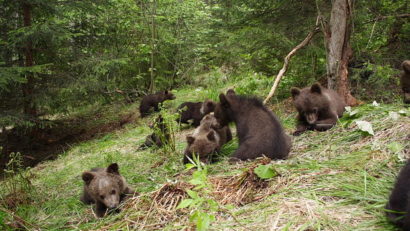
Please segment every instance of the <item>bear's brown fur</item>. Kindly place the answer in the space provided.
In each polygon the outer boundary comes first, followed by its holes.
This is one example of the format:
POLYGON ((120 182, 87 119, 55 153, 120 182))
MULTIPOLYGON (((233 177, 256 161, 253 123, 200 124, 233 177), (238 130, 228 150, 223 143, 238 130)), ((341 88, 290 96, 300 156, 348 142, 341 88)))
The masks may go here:
POLYGON ((206 115, 214 111, 216 104, 217 103, 209 99, 208 99, 204 101, 200 110, 201 114, 206 115))
POLYGON ((189 121, 192 120, 192 123, 191 123, 194 127, 198 127, 204 115, 201 112, 202 102, 184 102, 178 107, 179 117, 178 122, 183 123, 189 124, 189 121))
POLYGON ((301 89, 292 87, 291 92, 294 104, 298 112, 297 122, 298 121, 296 130, 292 135, 299 135, 307 130, 315 130, 324 131, 329 129, 335 125, 338 119, 342 116, 346 105, 344 99, 341 97, 333 90, 322 87, 318 82, 312 86, 301 89))
POLYGON ((260 99, 235 95, 237 94, 232 90, 228 90, 227 95, 221 94, 219 95, 220 101, 216 106, 215 111, 215 116, 220 126, 226 126, 232 121, 236 124, 237 134, 239 141, 239 148, 232 154, 231 161, 253 159, 264 155, 272 159, 286 159, 289 153, 291 146, 291 139, 284 131, 279 121, 273 113, 263 105, 260 99))
POLYGON ((164 92, 157 92, 157 93, 144 96, 141 102, 140 107, 140 113, 141 117, 144 117, 148 115, 152 106, 154 109, 154 111, 159 111, 159 104, 165 101, 166 100, 171 100, 175 99, 175 97, 171 92, 167 91, 162 91, 164 92))
POLYGON ((161 147, 169 142, 170 138, 170 133, 168 128, 162 116, 160 114, 155 120, 153 125, 149 126, 155 131, 153 133, 147 136, 145 142, 139 148, 139 150, 143 150, 152 146, 161 147))
POLYGON ((219 124, 217 124, 217 121, 213 114, 208 114, 202 119, 199 127, 194 130, 193 134, 187 136, 187 142, 188 144, 184 153, 184 158, 183 160, 184 164, 189 163, 189 158, 192 159, 194 153, 199 156, 199 159, 203 162, 213 162, 212 153, 218 152, 223 145, 228 142, 232 139, 232 134, 228 126, 225 126, 219 129, 219 124))
POLYGON ((403 167, 398 176, 394 187, 392 191, 388 202, 386 206, 387 211, 386 212, 387 216, 391 222, 395 223, 399 227, 406 231, 410 230, 410 161, 409 159, 404 167, 403 167))
POLYGON ((410 104, 410 60, 404 60, 402 64, 403 73, 401 75, 401 85, 403 92, 403 99, 404 103, 409 104, 410 104))
POLYGON ((102 217, 110 210, 116 210, 120 202, 125 199, 125 196, 134 194, 134 192, 127 184, 123 176, 121 176, 119 172, 119 168, 117 164, 113 163, 106 168, 95 168, 90 171, 83 172, 82 177, 84 184, 84 191, 80 199, 80 200, 86 204, 96 204, 95 212, 98 217, 102 217))

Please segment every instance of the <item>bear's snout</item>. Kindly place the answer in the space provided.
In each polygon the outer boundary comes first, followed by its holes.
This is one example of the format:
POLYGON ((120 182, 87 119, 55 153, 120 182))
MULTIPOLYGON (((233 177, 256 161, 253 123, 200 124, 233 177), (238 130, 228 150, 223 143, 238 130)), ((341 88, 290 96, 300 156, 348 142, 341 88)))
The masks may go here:
POLYGON ((116 195, 111 195, 107 197, 106 198, 104 202, 104 203, 109 209, 113 209, 117 207, 119 204, 119 197, 116 195))

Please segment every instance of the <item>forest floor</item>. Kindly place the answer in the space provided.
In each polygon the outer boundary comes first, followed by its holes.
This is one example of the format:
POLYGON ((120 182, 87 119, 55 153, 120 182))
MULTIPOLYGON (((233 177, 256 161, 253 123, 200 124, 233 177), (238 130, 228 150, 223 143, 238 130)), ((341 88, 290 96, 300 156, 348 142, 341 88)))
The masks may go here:
POLYGON ((12 152, 16 153, 18 152, 22 154, 22 165, 25 167, 32 167, 43 161, 55 159, 62 153, 70 148, 75 144, 96 138, 113 131, 120 129, 126 124, 135 122, 138 113, 137 111, 138 105, 132 105, 114 104, 116 105, 96 106, 83 107, 81 111, 67 115, 59 115, 58 118, 43 118, 41 126, 28 130, 24 130, 13 128, 5 132, 0 132, 0 143, 3 147, 0 151, 0 177, 10 159, 6 157, 12 152))
MULTIPOLYGON (((262 158, 254 161, 228 164, 228 156, 238 147, 236 138, 221 150, 222 160, 214 164, 188 170, 182 163, 182 154, 186 145, 185 136, 194 129, 175 130, 175 151, 169 146, 159 149, 137 150, 151 132, 148 126, 155 118, 156 114, 125 125, 123 128, 94 139, 74 144, 56 159, 40 163, 35 167, 4 180, 0 187, 0 228, 39 230, 194 230, 194 226, 207 227, 211 230, 396 230, 386 221, 383 209, 399 169, 410 155, 410 110, 398 102, 391 104, 364 104, 346 113, 337 126, 326 132, 307 132, 293 139, 293 147, 288 160, 272 161, 262 158), (139 194, 125 202, 120 213, 107 216, 102 219, 95 218, 90 206, 82 204, 79 200, 83 185, 81 173, 94 167, 105 167, 114 162, 119 164, 121 173, 127 181, 139 194), (255 175, 255 168, 261 165, 269 166, 274 174, 270 179, 262 180, 255 175), (357 121, 368 121, 372 126, 374 136, 359 128, 357 121), (184 198, 186 204, 187 208, 176 208, 184 198)), ((218 92, 224 92, 230 85, 226 84, 211 90, 186 88, 173 91, 177 98, 164 104, 171 112, 183 101, 202 101, 206 98, 216 99, 218 92)), ((280 103, 268 106, 277 114, 289 135, 294 130, 296 114, 288 99, 280 103)), ((138 103, 128 107, 137 112, 138 103)))

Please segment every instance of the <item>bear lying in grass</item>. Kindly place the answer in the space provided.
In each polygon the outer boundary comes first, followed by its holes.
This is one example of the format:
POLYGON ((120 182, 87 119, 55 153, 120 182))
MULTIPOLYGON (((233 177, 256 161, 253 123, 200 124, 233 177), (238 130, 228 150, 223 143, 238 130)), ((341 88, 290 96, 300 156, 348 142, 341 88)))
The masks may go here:
POLYGON ((109 210, 116 210, 121 201, 125 199, 127 195, 132 195, 135 193, 127 184, 123 176, 120 175, 119 171, 119 167, 116 163, 112 163, 106 168, 95 168, 90 171, 83 172, 82 177, 84 184, 84 191, 80 199, 83 203, 88 204, 96 204, 95 213, 98 217, 102 217, 106 215, 109 210))
POLYGON ((175 99, 175 97, 171 92, 167 91, 162 91, 164 92, 157 92, 157 93, 144 96, 141 102, 140 107, 140 113, 141 117, 144 117, 150 114, 150 110, 153 106, 154 110, 155 111, 159 111, 159 104, 165 101, 166 100, 171 100, 175 99))
POLYGON ((200 161, 205 163, 214 161, 212 154, 219 151, 222 146, 226 143, 232 140, 232 134, 228 126, 226 126, 219 128, 219 124, 217 124, 217 121, 213 114, 208 114, 202 119, 199 127, 194 130, 193 134, 187 136, 187 145, 186 149, 184 153, 184 158, 183 160, 184 164, 190 163, 189 159, 193 160, 193 153, 199 156, 200 161))
POLYGON ((410 104, 410 60, 405 60, 402 64, 403 72, 401 76, 401 85, 403 92, 403 99, 404 103, 409 104, 410 104))
POLYGON ((329 129, 335 125, 338 119, 342 116, 346 105, 344 100, 333 90, 324 88, 318 83, 302 89, 292 87, 291 92, 294 104, 298 112, 297 122, 298 121, 296 130, 292 135, 299 135, 307 130, 313 130, 324 131, 329 129))
POLYGON ((178 108, 179 113, 180 115, 178 120, 177 121, 181 123, 185 123, 188 124, 190 120, 192 120, 192 124, 194 127, 198 127, 203 117, 213 111, 216 103, 211 100, 207 100, 204 102, 185 102, 181 104, 178 108))
POLYGON ((272 159, 286 159, 289 153, 291 146, 291 138, 285 133, 283 128, 279 121, 273 113, 263 105, 259 99, 250 97, 239 96, 232 90, 228 90, 226 95, 220 94, 220 101, 215 108, 215 116, 218 122, 219 126, 223 127, 228 125, 232 121, 236 124, 237 134, 239 141, 239 147, 233 154, 230 161, 253 159, 264 155, 272 159))
POLYGON ((395 224, 399 227, 406 231, 410 231, 410 160, 408 160, 405 166, 401 170, 399 174, 394 187, 392 191, 388 202, 386 206, 387 212, 387 216, 391 222, 395 224))

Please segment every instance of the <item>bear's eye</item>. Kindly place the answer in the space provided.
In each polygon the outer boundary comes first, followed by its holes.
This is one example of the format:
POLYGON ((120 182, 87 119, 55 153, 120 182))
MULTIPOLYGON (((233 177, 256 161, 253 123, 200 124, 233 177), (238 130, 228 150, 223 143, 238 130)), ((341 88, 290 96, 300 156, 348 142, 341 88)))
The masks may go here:
POLYGON ((111 194, 115 194, 116 192, 117 191, 113 190, 112 189, 111 194))
POLYGON ((104 195, 100 195, 100 198, 103 199, 105 198, 104 195))

